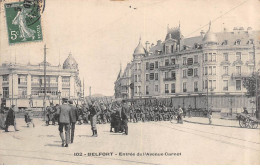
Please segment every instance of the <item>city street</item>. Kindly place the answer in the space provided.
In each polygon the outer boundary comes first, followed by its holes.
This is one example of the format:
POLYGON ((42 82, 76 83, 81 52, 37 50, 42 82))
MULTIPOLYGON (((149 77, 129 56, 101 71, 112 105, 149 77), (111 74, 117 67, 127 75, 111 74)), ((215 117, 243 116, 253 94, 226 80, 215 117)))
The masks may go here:
POLYGON ((197 118, 186 118, 183 125, 172 123, 168 121, 139 123, 129 123, 129 136, 109 132, 109 124, 98 125, 98 137, 91 137, 90 125, 76 125, 75 139, 73 144, 70 144, 68 148, 61 147, 61 142, 58 131, 58 126, 45 126, 43 121, 39 119, 35 119, 36 127, 27 128, 23 119, 17 119, 18 127, 20 131, 14 132, 12 125, 7 134, 1 129, 0 158, 0 164, 193 164, 260 164, 260 138, 259 140, 260 129, 247 129, 239 128, 237 121, 214 119, 212 125, 207 125, 208 120, 205 118, 197 118), (144 153, 149 153, 156 156, 139 156, 144 153))

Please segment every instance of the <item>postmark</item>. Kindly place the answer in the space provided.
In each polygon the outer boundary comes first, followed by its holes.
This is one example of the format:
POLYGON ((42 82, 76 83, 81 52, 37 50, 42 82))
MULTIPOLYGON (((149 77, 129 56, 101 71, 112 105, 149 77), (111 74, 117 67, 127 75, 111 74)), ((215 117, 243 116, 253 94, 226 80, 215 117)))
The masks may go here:
POLYGON ((41 7, 42 1, 36 0, 27 0, 19 2, 7 3, 5 4, 5 8, 7 27, 9 44, 23 43, 24 42, 42 41, 43 37, 42 33, 41 20, 41 7))

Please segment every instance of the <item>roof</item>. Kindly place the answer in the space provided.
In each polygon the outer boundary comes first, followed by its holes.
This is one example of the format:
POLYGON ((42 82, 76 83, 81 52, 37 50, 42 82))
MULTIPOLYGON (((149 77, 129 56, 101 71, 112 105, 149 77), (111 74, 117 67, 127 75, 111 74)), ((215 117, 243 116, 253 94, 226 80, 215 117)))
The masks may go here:
POLYGON ((140 37, 139 43, 134 52, 134 55, 145 55, 146 51, 145 53, 145 48, 143 46, 141 42, 141 38, 140 37))
POLYGON ((78 65, 75 59, 73 58, 71 52, 68 57, 64 62, 63 65, 63 69, 78 69, 78 65))

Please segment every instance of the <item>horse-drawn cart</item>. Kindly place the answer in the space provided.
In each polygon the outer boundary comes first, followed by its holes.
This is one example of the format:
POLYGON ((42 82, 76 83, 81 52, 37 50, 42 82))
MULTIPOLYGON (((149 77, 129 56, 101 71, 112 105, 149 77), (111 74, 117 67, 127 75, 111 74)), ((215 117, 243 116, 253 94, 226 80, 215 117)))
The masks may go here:
POLYGON ((241 114, 237 114, 237 118, 239 121, 239 123, 240 127, 245 128, 250 128, 255 129, 257 128, 260 121, 260 120, 258 120, 254 117, 252 117, 252 116, 248 114, 240 113, 241 114))

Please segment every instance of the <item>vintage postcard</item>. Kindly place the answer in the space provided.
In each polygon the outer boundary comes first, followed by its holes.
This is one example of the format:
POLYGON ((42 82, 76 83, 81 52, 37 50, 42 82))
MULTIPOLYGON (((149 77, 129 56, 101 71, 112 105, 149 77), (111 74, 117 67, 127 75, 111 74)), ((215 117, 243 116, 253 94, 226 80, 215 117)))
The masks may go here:
POLYGON ((260 0, 95 0, 0 0, 0 165, 7 165, 260 165, 260 8, 260 0))

